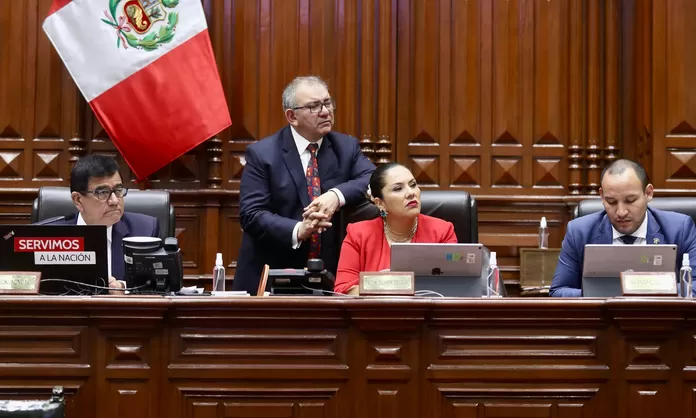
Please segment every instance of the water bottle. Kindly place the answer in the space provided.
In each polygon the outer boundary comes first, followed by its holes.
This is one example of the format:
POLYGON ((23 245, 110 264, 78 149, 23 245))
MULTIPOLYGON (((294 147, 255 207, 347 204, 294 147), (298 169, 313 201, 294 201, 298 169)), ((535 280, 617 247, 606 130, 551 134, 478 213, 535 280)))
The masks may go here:
POLYGON ((213 270, 213 291, 221 291, 219 292, 225 291, 225 269, 223 265, 222 253, 217 253, 216 258, 215 266, 213 270))
POLYGON ((496 252, 490 252, 489 269, 489 274, 487 280, 486 297, 500 297, 499 290, 500 282, 499 269, 497 265, 497 256, 496 252))
POLYGON ((541 220, 539 230, 539 235, 538 239, 539 247, 540 249, 544 249, 548 248, 548 230, 546 217, 542 217, 541 220))
POLYGON ((684 252, 683 257, 682 266, 680 270, 680 295, 685 298, 693 298, 692 279, 692 269, 690 266, 689 254, 684 252))

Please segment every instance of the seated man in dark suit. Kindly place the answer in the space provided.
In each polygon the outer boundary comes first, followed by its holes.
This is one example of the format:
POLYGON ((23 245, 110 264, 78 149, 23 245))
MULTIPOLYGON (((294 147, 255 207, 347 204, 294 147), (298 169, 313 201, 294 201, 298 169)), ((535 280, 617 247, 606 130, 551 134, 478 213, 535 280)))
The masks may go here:
POLYGON ((245 164, 240 187, 240 223, 244 231, 233 286, 233 290, 245 290, 252 294, 256 294, 263 266, 267 264, 272 268, 305 268, 308 258, 322 258, 328 271, 336 271, 339 248, 335 248, 336 239, 331 227, 331 217, 344 204, 353 204, 365 198, 366 189, 374 166, 362 153, 356 139, 333 131, 335 103, 329 94, 327 84, 318 77, 298 77, 287 86, 283 94, 283 107, 289 125, 274 134, 246 147, 245 164))
POLYGON ((603 170, 600 180, 600 193, 605 211, 580 217, 569 223, 550 290, 550 295, 560 297, 578 297, 582 295, 581 286, 582 272, 584 257, 584 248, 586 244, 636 245, 664 244, 677 244, 677 261, 679 266, 684 253, 688 253, 692 268, 696 268, 696 229, 691 217, 678 213, 648 208, 648 202, 653 198, 653 186, 649 183, 647 174, 644 168, 633 161, 623 159, 614 161, 603 170))
POLYGON ((128 189, 123 185, 118 163, 111 157, 102 155, 88 155, 78 160, 71 171, 70 186, 72 199, 78 211, 77 216, 70 217, 63 223, 82 225, 105 225, 108 243, 107 251, 108 257, 109 287, 117 289, 124 288, 125 268, 122 244, 123 237, 138 236, 159 237, 159 224, 156 218, 142 214, 124 212, 124 198, 128 189))

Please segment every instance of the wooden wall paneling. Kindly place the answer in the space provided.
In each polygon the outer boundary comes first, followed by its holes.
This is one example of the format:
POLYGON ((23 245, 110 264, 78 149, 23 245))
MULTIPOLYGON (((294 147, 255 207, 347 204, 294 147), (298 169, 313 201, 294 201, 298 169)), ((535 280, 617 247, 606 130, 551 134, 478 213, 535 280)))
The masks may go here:
POLYGON ((601 28, 603 28, 602 0, 589 0, 587 4, 587 61, 587 76, 588 80, 587 91, 587 152, 586 156, 587 166, 587 193, 596 195, 598 192, 601 168, 602 153, 604 145, 604 133, 603 126, 604 104, 602 92, 603 83, 602 74, 602 47, 601 28))
POLYGON ((429 3, 400 1, 399 8, 400 29, 397 104, 408 102, 409 106, 398 106, 398 159, 411 167, 424 187, 460 187, 476 193, 561 195, 565 193, 566 175, 565 147, 568 142, 568 96, 557 94, 568 89, 569 82, 567 52, 569 43, 568 20, 582 18, 571 13, 567 2, 542 2, 522 1, 500 2, 437 2, 429 3))
POLYGON ((639 161, 638 127, 639 97, 635 87, 637 85, 641 70, 636 63, 638 59, 636 49, 639 44, 637 26, 637 12, 639 0, 619 0, 619 43, 621 51, 619 65, 619 78, 620 88, 619 92, 620 98, 621 122, 620 126, 621 134, 621 157, 639 161))
POLYGON ((521 58, 525 56, 530 47, 534 52, 531 56, 535 59, 530 64, 523 66, 518 83, 528 88, 522 88, 522 93, 528 102, 521 107, 521 119, 525 134, 521 150, 527 150, 523 158, 523 169, 527 176, 522 187, 535 189, 535 193, 561 195, 566 193, 567 171, 566 148, 569 144, 569 129, 570 95, 563 95, 558 93, 567 90, 570 84, 569 59, 573 51, 570 47, 570 36, 571 20, 579 20, 579 16, 571 14, 570 2, 547 2, 539 1, 533 3, 535 9, 526 11, 524 20, 533 32, 528 35, 523 31, 527 38, 522 42, 521 58), (533 126, 524 126, 531 121, 533 126))
POLYGON ((396 136, 397 103, 396 99, 397 77, 397 34, 398 18, 397 9, 398 5, 397 0, 379 0, 379 6, 378 10, 379 16, 378 24, 375 30, 378 34, 378 43, 379 53, 377 57, 378 62, 375 69, 377 84, 377 128, 378 139, 373 160, 377 164, 395 160, 396 136))
POLYGON ((1 8, 3 19, 2 23, 3 55, 0 66, 0 179, 5 185, 12 187, 36 187, 40 185, 56 185, 64 181, 69 170, 69 140, 80 134, 80 120, 77 103, 77 90, 56 54, 51 55, 47 52, 53 48, 41 29, 42 16, 46 14, 51 2, 43 0, 20 2, 4 2, 1 8))
MULTIPOLYGON (((443 30, 451 26, 450 21, 440 19, 448 10, 442 11, 442 7, 449 8, 450 2, 437 0, 429 3, 411 0, 399 0, 397 70, 398 76, 397 103, 405 104, 397 107, 397 160, 410 168, 421 187, 440 187, 445 180, 441 172, 449 165, 442 161, 442 149, 446 142, 448 128, 440 125, 440 114, 449 112, 449 103, 441 93, 449 84, 449 79, 442 79, 442 73, 439 69, 441 55, 449 55, 449 50, 443 51, 443 30), (445 87, 437 88, 444 82, 445 87)), ((459 3, 459 5, 477 7, 477 2, 459 3)))
POLYGON ((568 58, 569 62, 568 69, 569 73, 568 98, 569 125, 568 136, 568 172, 567 192, 571 195, 581 195, 585 193, 586 177, 585 157, 587 109, 585 105, 587 96, 586 89, 587 84, 585 80, 587 59, 584 52, 587 44, 585 18, 587 7, 587 2, 573 1, 568 6, 570 15, 569 22, 569 39, 568 58))
POLYGON ((621 31, 621 0, 607 0, 603 2, 604 8, 604 87, 604 118, 605 140, 603 154, 603 163, 607 164, 619 158, 622 147, 621 140, 622 136, 621 129, 622 120, 621 105, 621 69, 620 65, 621 55, 620 35, 621 31))
MULTIPOLYGON (((635 69, 635 78, 631 88, 635 96, 635 119, 634 123, 636 151, 636 157, 645 167, 648 173, 652 173, 652 140, 653 136, 652 105, 652 58, 651 54, 652 36, 652 23, 651 0, 637 0, 633 12, 633 32, 634 36, 632 65, 635 69)), ((623 10, 629 10, 627 5, 623 10)))
POLYGON ((487 248, 497 253, 497 258, 509 296, 518 296, 520 291, 519 285, 520 275, 520 248, 538 246, 538 230, 541 216, 546 216, 549 228, 549 248, 560 248, 565 232, 565 226, 570 219, 567 203, 563 199, 552 197, 529 197, 519 196, 513 197, 477 196, 479 215, 479 241, 485 244, 487 248))
POLYGON ((30 222, 31 207, 33 199, 36 197, 36 191, 32 189, 1 188, 0 191, 0 224, 22 224, 30 222))
MULTIPOLYGON (((187 275, 206 275, 215 252, 223 251, 233 271, 240 240, 237 194, 247 145, 280 129, 286 122, 280 105, 282 88, 296 75, 314 73, 326 79, 337 102, 335 130, 357 136, 365 153, 377 163, 395 159, 410 167, 424 188, 464 189, 474 194, 482 204, 481 236, 500 253, 514 272, 517 249, 531 241, 536 228, 529 208, 541 201, 536 217, 543 213, 559 222, 568 218, 569 208, 577 200, 597 193, 599 175, 605 163, 623 155, 634 156, 644 163, 660 193, 690 194, 696 179, 696 124, 694 54, 690 54, 696 31, 689 23, 696 18, 696 6, 687 0, 492 1, 340 0, 203 0, 213 47, 234 125, 138 184, 122 160, 124 179, 129 187, 171 189, 183 227, 179 231, 187 256, 187 275), (513 246, 497 246, 513 234, 517 239, 513 246), (490 217, 489 209, 510 215, 507 219, 490 217)), ((51 0, 17 0, 0 4, 0 182, 2 197, 0 222, 27 222, 32 193, 41 185, 66 185, 72 161, 91 151, 119 155, 79 92, 41 28, 51 0)))
POLYGON ((693 24, 696 13, 696 4, 690 1, 673 0, 666 2, 652 2, 652 102, 654 130, 653 157, 653 181, 658 189, 684 190, 693 189, 696 184, 696 104, 693 99, 696 95, 696 76, 694 72, 696 61, 693 52, 693 46, 696 41, 696 28, 693 24))
POLYGON ((374 161, 377 141, 375 113, 378 108, 376 89, 377 81, 374 74, 378 64, 375 60, 375 54, 379 47, 376 42, 379 35, 375 30, 379 16, 374 6, 375 1, 367 1, 355 2, 355 8, 348 8, 344 2, 345 11, 351 10, 359 16, 355 23, 355 33, 350 35, 355 36, 361 53, 360 59, 356 60, 357 70, 357 77, 360 81, 356 86, 359 92, 354 102, 358 108, 357 120, 355 121, 359 140, 361 144, 361 148, 367 157, 374 161))
MULTIPOLYGON (((217 148, 211 144, 209 151, 210 164, 219 165, 221 181, 220 186, 225 189, 238 189, 244 164, 244 152, 246 145, 261 138, 260 127, 260 118, 268 112, 281 107, 271 105, 266 108, 260 108, 260 92, 266 80, 262 79, 260 72, 261 59, 267 59, 267 46, 264 42, 264 32, 268 31, 267 22, 261 19, 267 11, 268 3, 241 1, 216 1, 213 13, 220 20, 218 34, 215 44, 219 53, 220 73, 233 123, 231 127, 220 134, 220 163, 216 164, 217 148)), ((208 184, 217 184, 211 179, 208 184)))

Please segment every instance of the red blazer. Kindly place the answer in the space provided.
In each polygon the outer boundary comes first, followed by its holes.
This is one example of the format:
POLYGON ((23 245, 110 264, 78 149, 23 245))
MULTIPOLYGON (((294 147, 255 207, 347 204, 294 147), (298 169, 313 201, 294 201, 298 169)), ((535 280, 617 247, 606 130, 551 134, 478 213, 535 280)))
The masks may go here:
MULTIPOLYGON (((391 250, 383 231, 383 222, 381 218, 354 223, 347 226, 347 235, 343 242, 340 254, 334 291, 340 293, 346 293, 350 288, 359 284, 360 272, 369 271, 380 271, 390 268, 390 260, 391 250)), ((457 238, 455 234, 453 224, 435 217, 420 214, 418 218, 418 227, 411 243, 458 243, 457 238)))

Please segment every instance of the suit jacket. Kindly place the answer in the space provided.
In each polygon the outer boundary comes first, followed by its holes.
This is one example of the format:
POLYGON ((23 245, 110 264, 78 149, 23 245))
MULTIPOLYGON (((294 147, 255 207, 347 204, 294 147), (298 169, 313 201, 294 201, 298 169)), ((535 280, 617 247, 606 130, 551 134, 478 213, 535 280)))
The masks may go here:
MULTIPOLYGON (((391 248, 385 237, 382 218, 371 219, 347 225, 347 235, 342 245, 334 291, 340 293, 345 293, 352 287, 359 284, 360 272, 369 271, 381 271, 390 268, 391 248)), ((452 223, 433 217, 421 214, 418 217, 418 227, 411 243, 458 243, 452 223)))
MULTIPOLYGON (((258 287, 263 265, 268 263, 271 268, 305 268, 309 252, 309 243, 304 241, 298 249, 292 249, 292 233, 297 222, 302 220, 303 208, 310 204, 310 198, 307 191, 305 174, 289 125, 274 134, 248 146, 245 155, 246 161, 240 185, 240 222, 243 234, 233 285, 233 290, 245 290, 255 296, 258 287)), ((322 193, 334 187, 341 191, 348 206, 364 198, 371 174, 376 167, 362 154, 356 139, 340 133, 332 132, 325 136, 317 155, 317 159, 322 193)), ((327 270, 335 273, 338 256, 337 240, 334 229, 330 228, 321 235, 321 257, 327 270)))
MULTIPOLYGON (((584 258, 584 247, 588 244, 613 244, 613 231, 607 213, 603 211, 575 219, 568 224, 566 233, 550 290, 550 295, 558 297, 581 297, 581 283, 584 258)), ((648 219, 646 241, 646 245, 651 245, 656 241, 660 244, 677 244, 677 278, 684 252, 689 253, 691 267, 696 270, 696 229, 691 217, 678 213, 648 208, 647 213, 648 219)))
MULTIPOLYGON (((140 236, 149 237, 159 237, 159 221, 155 218, 144 214, 124 212, 120 221, 114 224, 112 230, 111 257, 111 276, 118 280, 125 280, 125 266, 122 242, 123 238, 128 237, 136 237, 140 236)), ((65 221, 52 223, 55 224, 77 224, 78 215, 76 215, 65 221)))

